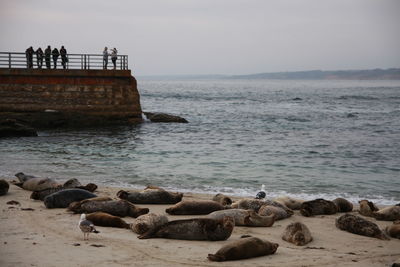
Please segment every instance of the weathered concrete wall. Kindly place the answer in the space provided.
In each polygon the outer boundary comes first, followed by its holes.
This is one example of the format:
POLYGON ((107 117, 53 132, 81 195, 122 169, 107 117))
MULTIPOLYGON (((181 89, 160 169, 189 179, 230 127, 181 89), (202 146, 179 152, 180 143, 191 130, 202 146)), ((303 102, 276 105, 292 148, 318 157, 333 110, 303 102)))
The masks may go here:
POLYGON ((140 121, 142 112, 140 104, 140 97, 137 88, 136 79, 131 76, 130 70, 56 70, 34 69, 0 69, 0 112, 27 113, 41 113, 47 110, 55 110, 69 117, 77 115, 82 116, 109 118, 131 121, 140 121))

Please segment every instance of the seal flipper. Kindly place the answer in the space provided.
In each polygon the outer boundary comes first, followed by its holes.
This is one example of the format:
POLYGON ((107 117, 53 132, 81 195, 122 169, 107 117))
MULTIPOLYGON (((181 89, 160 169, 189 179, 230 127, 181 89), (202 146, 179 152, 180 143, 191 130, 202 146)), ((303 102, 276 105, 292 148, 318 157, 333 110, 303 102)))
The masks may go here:
POLYGON ((215 254, 208 254, 208 257, 207 258, 211 261, 224 261, 224 258, 219 255, 215 254))

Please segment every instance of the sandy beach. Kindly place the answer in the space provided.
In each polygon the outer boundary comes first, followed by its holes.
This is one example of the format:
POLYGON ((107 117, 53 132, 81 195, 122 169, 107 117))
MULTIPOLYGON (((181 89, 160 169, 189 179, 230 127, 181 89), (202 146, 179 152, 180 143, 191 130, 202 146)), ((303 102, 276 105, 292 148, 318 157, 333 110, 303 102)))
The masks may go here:
MULTIPOLYGON (((89 241, 83 241, 83 235, 77 225, 79 218, 79 214, 73 214, 64 209, 46 209, 42 201, 29 199, 31 191, 26 191, 14 185, 10 185, 9 193, 0 197, 0 266, 117 266, 121 265, 142 266, 299 266, 389 266, 394 262, 400 262, 400 240, 393 238, 387 241, 357 235, 342 231, 335 227, 335 219, 342 214, 309 217, 305 217, 295 210, 295 215, 287 219, 275 222, 272 227, 235 227, 233 233, 229 239, 225 241, 209 242, 205 241, 188 241, 164 239, 152 239, 140 240, 135 233, 128 229, 97 227, 99 234, 91 234, 89 241), (210 261, 206 258, 209 253, 214 253, 222 246, 230 241, 239 239, 244 234, 262 238, 280 244, 277 252, 273 255, 237 261, 231 261, 219 263, 210 261), (314 241, 304 246, 296 246, 281 239, 282 233, 287 225, 296 220, 304 223, 310 228, 314 241), (20 203, 12 205, 6 203, 13 200, 20 203)), ((99 196, 108 196, 116 199, 116 194, 121 188, 99 186, 95 193, 99 196)), ((152 213, 165 214, 165 209, 171 205, 138 205, 149 208, 152 213)), ((183 199, 211 199, 212 196, 186 193, 183 199)), ((383 228, 393 223, 368 218, 383 228)), ((202 216, 168 216, 170 220, 188 218, 193 218, 202 216)), ((134 222, 134 218, 126 217, 128 223, 134 222)))

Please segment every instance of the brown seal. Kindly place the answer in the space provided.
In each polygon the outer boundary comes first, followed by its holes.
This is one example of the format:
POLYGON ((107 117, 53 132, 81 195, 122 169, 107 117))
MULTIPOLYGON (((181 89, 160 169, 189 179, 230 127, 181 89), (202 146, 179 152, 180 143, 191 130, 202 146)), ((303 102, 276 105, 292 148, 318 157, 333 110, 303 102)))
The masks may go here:
POLYGON ((400 221, 394 221, 392 225, 386 227, 385 230, 386 234, 390 236, 391 237, 395 238, 400 239, 400 221))
POLYGON ((302 203, 300 210, 300 212, 302 215, 307 217, 317 215, 327 215, 334 214, 337 212, 337 208, 335 204, 331 201, 326 200, 322 199, 315 199, 317 200, 307 201, 302 203))
POLYGON ((365 236, 372 237, 384 240, 388 239, 376 224, 361 217, 349 214, 345 214, 340 217, 336 219, 336 227, 342 230, 352 233, 365 236))
POLYGON ((276 221, 278 220, 282 220, 283 219, 288 218, 294 214, 292 213, 290 213, 285 210, 282 208, 274 206, 268 205, 264 205, 259 209, 258 214, 262 216, 273 216, 276 221))
POLYGON ((241 226, 262 227, 269 227, 273 225, 275 220, 273 215, 271 216, 262 216, 258 214, 253 210, 233 209, 227 209, 225 210, 221 210, 210 213, 207 218, 217 219, 221 219, 226 216, 233 217, 235 221, 235 226, 241 226))
POLYGON ((246 198, 233 203, 231 206, 233 208, 246 209, 246 210, 250 209, 255 211, 258 212, 261 207, 265 205, 269 205, 279 207, 283 209, 289 213, 293 214, 293 211, 289 208, 283 204, 276 201, 269 200, 265 199, 263 200, 246 198))
POLYGON ((150 230, 160 226, 168 222, 168 220, 167 216, 163 215, 153 214, 155 213, 151 213, 143 215, 142 215, 137 218, 131 225, 131 227, 132 231, 138 234, 143 234, 150 230))
POLYGON ((301 204, 305 201, 303 200, 294 198, 287 196, 281 196, 273 200, 277 202, 278 202, 286 206, 292 210, 299 210, 301 206, 301 204))
POLYGON ((95 212, 86 215, 86 219, 90 221, 95 225, 97 226, 110 227, 124 228, 129 229, 131 225, 127 223, 122 219, 120 217, 114 216, 104 212, 95 212))
POLYGON ((367 200, 360 200, 359 203, 360 207, 359 208, 359 213, 362 215, 370 217, 373 217, 373 212, 377 211, 379 210, 377 206, 372 202, 367 200))
POLYGON ((391 207, 387 207, 374 212, 373 213, 373 218, 374 216, 377 220, 392 221, 400 220, 400 206, 389 206, 391 207))
POLYGON ((353 204, 347 200, 343 198, 337 198, 332 201, 337 207, 337 211, 340 212, 351 212, 353 209, 353 204))
POLYGON ((225 245, 221 248, 214 254, 208 254, 208 259, 211 261, 225 261, 245 259, 273 254, 274 254, 279 246, 277 243, 274 243, 254 237, 247 237, 237 240, 233 241, 225 245))
POLYGON ((52 179, 48 178, 31 178, 24 182, 21 187, 26 190, 31 191, 38 191, 43 190, 49 188, 60 187, 61 185, 52 179))
POLYGON ((123 199, 135 204, 174 204, 180 202, 183 196, 183 193, 178 193, 167 191, 163 189, 157 187, 151 186, 142 191, 138 192, 129 192, 121 190, 116 194, 119 198, 123 199))
POLYGON ((7 194, 8 190, 9 190, 9 186, 8 182, 3 179, 1 179, 0 182, 0 196, 7 194))
POLYGON ((211 200, 197 200, 199 201, 192 200, 188 200, 186 201, 182 201, 169 208, 165 209, 167 213, 173 215, 204 215, 219 210, 223 210, 224 208, 221 204, 211 200))
POLYGON ((214 196, 212 200, 217 202, 224 206, 228 206, 232 204, 232 199, 229 197, 223 194, 219 193, 214 196))
POLYGON ((290 224, 286 227, 286 228, 282 236, 282 239, 298 246, 302 246, 312 241, 312 237, 310 232, 307 226, 304 224, 300 222, 295 222, 290 224))
POLYGON ((108 200, 104 201, 97 199, 89 199, 85 201, 75 202, 70 204, 68 208, 71 211, 75 213, 91 213, 100 211, 108 213, 115 216, 123 217, 128 216, 136 218, 141 215, 145 214, 149 212, 149 208, 140 208, 129 202, 124 200, 108 200))
POLYGON ((234 226, 234 219, 231 217, 225 217, 221 220, 216 220, 207 218, 203 218, 180 220, 171 221, 153 229, 138 237, 138 238, 142 239, 153 238, 164 238, 186 240, 205 240, 214 241, 225 240, 229 238, 233 230, 234 226))

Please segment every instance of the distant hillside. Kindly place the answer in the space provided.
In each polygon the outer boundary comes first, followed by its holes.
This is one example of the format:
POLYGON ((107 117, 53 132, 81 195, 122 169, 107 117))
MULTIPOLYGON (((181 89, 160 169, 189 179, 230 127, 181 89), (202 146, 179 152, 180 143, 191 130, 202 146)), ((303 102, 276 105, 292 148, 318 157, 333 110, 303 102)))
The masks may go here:
POLYGON ((346 80, 400 80, 400 68, 392 68, 384 70, 383 69, 363 70, 357 70, 335 71, 327 71, 315 70, 309 71, 287 72, 266 73, 262 73, 245 75, 237 75, 226 77, 232 79, 312 79, 319 79, 323 80, 327 79, 346 80))

